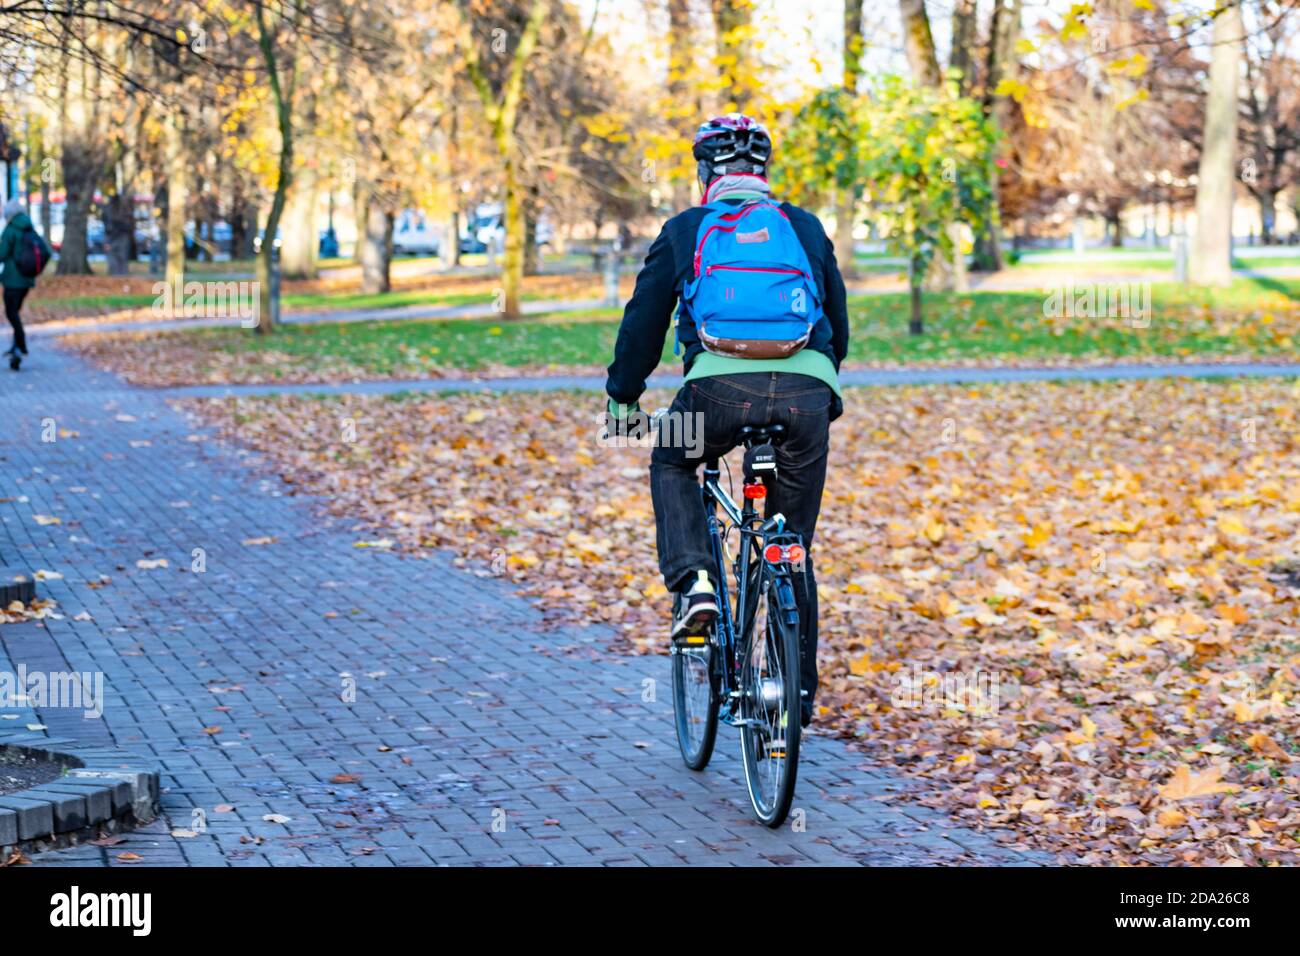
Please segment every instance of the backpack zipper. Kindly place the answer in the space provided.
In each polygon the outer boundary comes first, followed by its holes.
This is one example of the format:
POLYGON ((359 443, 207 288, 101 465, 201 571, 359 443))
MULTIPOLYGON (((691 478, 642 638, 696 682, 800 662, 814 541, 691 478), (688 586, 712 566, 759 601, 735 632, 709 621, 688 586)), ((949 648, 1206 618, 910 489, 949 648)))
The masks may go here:
POLYGON ((724 265, 710 265, 705 271, 706 276, 715 270, 769 273, 799 275, 805 275, 801 270, 789 268, 761 267, 748 267, 724 265))

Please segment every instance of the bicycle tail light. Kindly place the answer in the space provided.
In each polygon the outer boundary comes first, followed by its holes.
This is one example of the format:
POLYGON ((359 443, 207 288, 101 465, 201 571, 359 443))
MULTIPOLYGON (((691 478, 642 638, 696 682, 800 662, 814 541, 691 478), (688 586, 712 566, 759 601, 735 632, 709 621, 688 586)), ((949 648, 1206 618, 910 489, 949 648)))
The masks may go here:
POLYGON ((766 546, 763 552, 764 557, 769 563, 776 564, 787 562, 796 565, 800 564, 806 557, 806 551, 802 545, 796 543, 785 545, 774 543, 766 546))

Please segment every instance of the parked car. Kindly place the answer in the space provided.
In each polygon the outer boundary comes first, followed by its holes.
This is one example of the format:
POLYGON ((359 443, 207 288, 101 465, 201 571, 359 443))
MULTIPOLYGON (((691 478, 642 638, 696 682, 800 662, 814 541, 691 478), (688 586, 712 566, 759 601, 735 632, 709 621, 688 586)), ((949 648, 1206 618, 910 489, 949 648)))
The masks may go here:
MULTIPOLYGON (((490 242, 498 249, 502 248, 505 238, 504 215, 502 203, 486 203, 478 206, 466 224, 461 240, 461 253, 485 252, 490 242)), ((553 235, 553 226, 544 212, 535 225, 535 243, 539 246, 549 245, 553 235)))
POLYGON ((397 218, 394 224, 393 241, 393 255, 422 255, 437 256, 440 252, 440 235, 431 227, 423 213, 416 210, 404 210, 397 218))

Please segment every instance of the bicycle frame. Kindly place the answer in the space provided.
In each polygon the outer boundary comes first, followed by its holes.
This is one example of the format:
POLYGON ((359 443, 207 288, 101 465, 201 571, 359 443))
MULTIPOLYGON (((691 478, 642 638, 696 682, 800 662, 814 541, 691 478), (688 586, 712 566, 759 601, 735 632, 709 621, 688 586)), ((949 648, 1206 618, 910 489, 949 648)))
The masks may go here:
MULTIPOLYGON (((777 538, 801 543, 801 537, 784 531, 784 517, 779 514, 764 520, 755 510, 753 497, 745 495, 743 507, 738 507, 720 483, 719 461, 707 461, 703 472, 702 493, 714 561, 718 574, 719 617, 715 625, 715 637, 720 655, 718 672, 720 705, 719 720, 736 727, 741 721, 737 706, 740 694, 740 674, 747 648, 740 648, 740 635, 747 635, 752 639, 752 621, 744 618, 751 608, 749 590, 752 581, 757 581, 756 566, 764 561, 763 552, 767 543, 777 538), (727 555, 724 546, 723 522, 718 518, 719 507, 739 534, 739 549, 732 566, 736 582, 736 600, 733 608, 728 580, 727 555)), ((792 588, 781 595, 781 608, 793 605, 792 588)), ((777 572, 785 577, 785 585, 789 587, 788 574, 777 572)))

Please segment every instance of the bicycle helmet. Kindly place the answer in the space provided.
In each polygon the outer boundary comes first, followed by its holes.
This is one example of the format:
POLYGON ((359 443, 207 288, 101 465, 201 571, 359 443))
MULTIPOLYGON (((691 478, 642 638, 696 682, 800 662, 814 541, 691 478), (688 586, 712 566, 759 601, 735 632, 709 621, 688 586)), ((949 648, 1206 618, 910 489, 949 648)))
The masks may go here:
POLYGON ((771 138, 764 126, 749 116, 733 112, 707 120, 699 127, 693 142, 693 156, 698 162, 699 177, 706 186, 717 177, 731 173, 744 173, 764 175, 772 150, 771 138))

